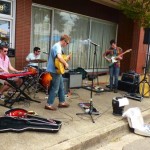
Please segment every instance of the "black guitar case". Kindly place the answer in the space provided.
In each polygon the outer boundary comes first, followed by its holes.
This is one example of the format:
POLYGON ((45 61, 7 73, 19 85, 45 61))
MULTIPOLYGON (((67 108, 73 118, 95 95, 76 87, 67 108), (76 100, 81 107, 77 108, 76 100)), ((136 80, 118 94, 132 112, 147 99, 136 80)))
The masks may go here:
POLYGON ((61 121, 50 119, 49 121, 48 119, 37 116, 34 116, 30 114, 29 113, 27 110, 19 108, 13 108, 15 109, 11 109, 5 112, 5 116, 4 117, 0 117, 0 132, 12 131, 17 132, 30 131, 28 130, 33 131, 42 131, 55 133, 58 132, 61 127, 62 124, 61 121))

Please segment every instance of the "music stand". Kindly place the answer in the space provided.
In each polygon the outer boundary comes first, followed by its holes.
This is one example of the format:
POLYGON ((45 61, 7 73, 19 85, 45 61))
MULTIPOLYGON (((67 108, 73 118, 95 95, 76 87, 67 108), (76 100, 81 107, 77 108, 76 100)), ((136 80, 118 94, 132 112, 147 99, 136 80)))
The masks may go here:
MULTIPOLYGON (((88 112, 82 113, 76 113, 76 115, 90 115, 92 122, 95 123, 94 118, 93 120, 92 114, 94 114, 93 111, 94 107, 93 106, 93 98, 92 100, 93 96, 93 88, 92 90, 93 86, 93 79, 92 77, 92 81, 90 93, 90 99, 89 108, 88 112)), ((94 76, 94 71, 95 67, 94 69, 96 57, 96 50, 98 45, 99 47, 99 45, 91 41, 90 40, 90 44, 93 44, 95 47, 94 52, 93 65, 93 70, 92 68, 93 72, 92 70, 92 76, 94 76)))

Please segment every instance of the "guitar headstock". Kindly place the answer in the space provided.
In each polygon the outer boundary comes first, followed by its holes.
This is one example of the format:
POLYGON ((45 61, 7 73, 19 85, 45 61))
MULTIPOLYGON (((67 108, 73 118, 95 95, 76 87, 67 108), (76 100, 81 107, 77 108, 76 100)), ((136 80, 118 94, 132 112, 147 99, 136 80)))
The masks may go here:
POLYGON ((133 49, 130 49, 126 50, 126 52, 131 52, 132 50, 133 49))

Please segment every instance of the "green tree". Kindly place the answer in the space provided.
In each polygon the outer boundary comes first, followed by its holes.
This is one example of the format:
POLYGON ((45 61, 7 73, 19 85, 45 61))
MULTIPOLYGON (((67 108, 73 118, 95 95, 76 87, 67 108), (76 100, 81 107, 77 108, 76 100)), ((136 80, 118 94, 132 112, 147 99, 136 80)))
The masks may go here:
POLYGON ((129 18, 135 21, 139 22, 139 24, 143 27, 150 27, 150 0, 119 0, 121 1, 117 4, 119 4, 118 6, 120 10, 122 10, 125 15, 129 18))

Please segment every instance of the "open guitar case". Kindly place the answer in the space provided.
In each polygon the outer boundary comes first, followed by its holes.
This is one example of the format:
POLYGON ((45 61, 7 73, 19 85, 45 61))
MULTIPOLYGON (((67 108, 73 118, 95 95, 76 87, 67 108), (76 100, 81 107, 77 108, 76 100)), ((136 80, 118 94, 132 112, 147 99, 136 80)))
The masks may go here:
POLYGON ((61 121, 50 119, 49 120, 38 116, 31 115, 27 110, 19 108, 13 108, 15 109, 11 109, 5 112, 4 116, 0 117, 0 132, 7 132, 9 131, 16 132, 31 131, 50 132, 54 133, 58 132, 61 127, 62 124, 61 121))

